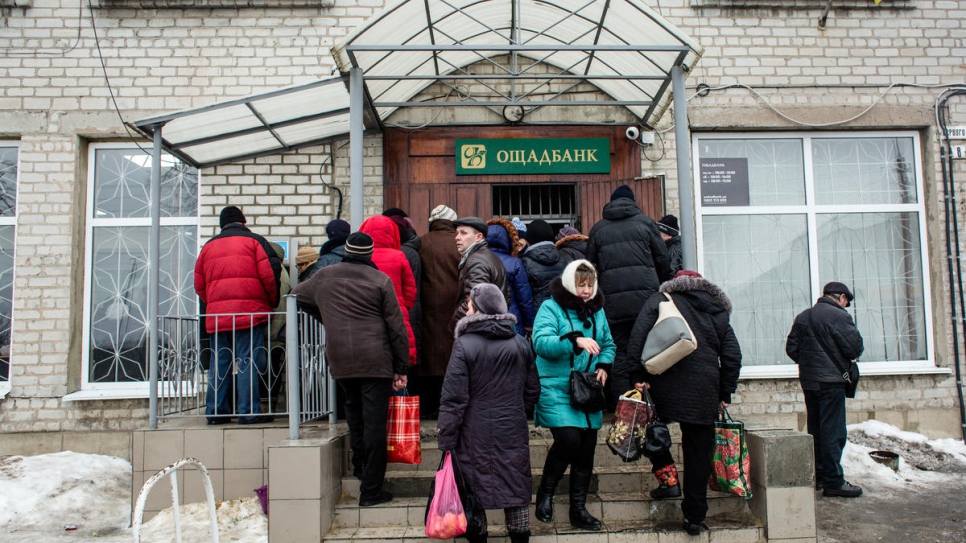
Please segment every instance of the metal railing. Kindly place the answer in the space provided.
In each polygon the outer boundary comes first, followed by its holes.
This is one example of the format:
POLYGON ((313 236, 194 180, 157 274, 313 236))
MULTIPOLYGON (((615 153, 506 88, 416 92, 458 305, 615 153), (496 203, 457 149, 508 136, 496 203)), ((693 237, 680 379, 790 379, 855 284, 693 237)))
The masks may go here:
POLYGON ((288 415, 291 439, 297 439, 299 424, 328 416, 334 422, 335 383, 329 374, 325 356, 325 332, 321 323, 308 314, 297 309, 295 295, 286 297, 286 312, 217 315, 209 314, 159 317, 158 382, 152 384, 158 390, 157 419, 204 417, 216 422, 236 417, 249 422, 269 421, 268 417, 288 415), (219 333, 210 335, 205 332, 206 319, 212 319, 219 333), (264 321, 253 329, 249 323, 264 321), (287 402, 280 402, 284 394, 287 402))

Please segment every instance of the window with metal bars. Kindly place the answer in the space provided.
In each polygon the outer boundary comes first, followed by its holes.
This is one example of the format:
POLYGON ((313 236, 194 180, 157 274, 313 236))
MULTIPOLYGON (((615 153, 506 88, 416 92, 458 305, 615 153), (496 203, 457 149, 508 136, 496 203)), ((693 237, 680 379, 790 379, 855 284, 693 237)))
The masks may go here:
POLYGON ((575 224, 578 214, 578 208, 576 194, 576 184, 545 184, 509 185, 493 185, 492 190, 492 200, 493 216, 502 217, 517 217, 526 222, 536 219, 542 219, 549 222, 575 224))

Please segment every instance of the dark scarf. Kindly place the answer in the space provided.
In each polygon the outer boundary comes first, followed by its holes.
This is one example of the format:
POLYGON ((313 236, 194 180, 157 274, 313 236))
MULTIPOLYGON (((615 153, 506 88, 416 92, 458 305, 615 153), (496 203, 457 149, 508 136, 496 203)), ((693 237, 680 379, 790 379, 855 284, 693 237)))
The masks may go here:
POLYGON ((553 279, 550 285, 550 292, 551 296, 560 306, 566 310, 573 310, 577 312, 578 318, 582 321, 584 328, 591 328, 594 314, 602 308, 604 304, 604 297, 602 291, 598 288, 596 296, 589 301, 585 302, 576 295, 568 291, 563 285, 560 276, 553 279))
POLYGON ((320 256, 328 253, 332 251, 336 248, 345 244, 348 235, 338 235, 331 238, 322 245, 320 249, 320 256))
POLYGON ((359 265, 367 265, 373 268, 378 270, 378 268, 372 261, 370 257, 354 254, 346 253, 342 260, 342 262, 359 265))

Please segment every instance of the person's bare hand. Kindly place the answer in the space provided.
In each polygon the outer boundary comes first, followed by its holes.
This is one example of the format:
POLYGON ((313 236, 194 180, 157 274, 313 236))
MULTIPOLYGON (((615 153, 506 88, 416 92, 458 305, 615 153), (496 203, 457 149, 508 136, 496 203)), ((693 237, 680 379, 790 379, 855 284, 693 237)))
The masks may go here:
POLYGON ((650 387, 649 383, 645 382, 640 382, 642 383, 635 383, 634 386, 638 391, 643 393, 645 389, 649 389, 650 387))
POLYGON ((394 374, 393 385, 393 390, 397 392, 407 387, 408 379, 407 375, 394 374))
POLYGON ((592 355, 596 355, 600 354, 600 348, 597 342, 592 338, 585 337, 581 337, 576 339, 576 345, 592 355))
POLYGON ((595 373, 596 373, 596 379, 600 382, 602 386, 606 386, 606 382, 608 377, 608 372, 603 369, 597 369, 595 373))

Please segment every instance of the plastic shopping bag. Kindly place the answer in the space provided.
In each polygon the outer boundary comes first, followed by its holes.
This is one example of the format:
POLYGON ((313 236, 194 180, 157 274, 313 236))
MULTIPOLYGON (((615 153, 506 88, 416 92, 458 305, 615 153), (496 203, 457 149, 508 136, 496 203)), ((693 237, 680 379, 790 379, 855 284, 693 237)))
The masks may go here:
POLYGON ((645 429, 654 412, 653 404, 649 400, 643 400, 640 392, 636 390, 631 390, 622 395, 618 400, 612 424, 608 432, 606 442, 611 451, 625 462, 637 461, 642 455, 642 450, 640 445, 644 438, 645 429))
POLYGON ((452 462, 451 454, 448 450, 444 455, 441 463, 441 467, 435 474, 433 493, 426 511, 425 524, 425 535, 430 538, 444 540, 454 538, 465 533, 467 528, 467 519, 458 490, 452 462))
POLYGON ((387 462, 392 463, 415 464, 421 463, 420 423, 419 418, 419 396, 407 396, 404 388, 402 394, 389 397, 389 407, 387 419, 387 462))
POLYGON ((748 499, 752 497, 751 485, 749 480, 750 466, 750 459, 746 442, 743 422, 732 420, 726 409, 722 409, 721 415, 715 423, 715 434, 712 455, 709 483, 710 489, 727 493, 748 499))

